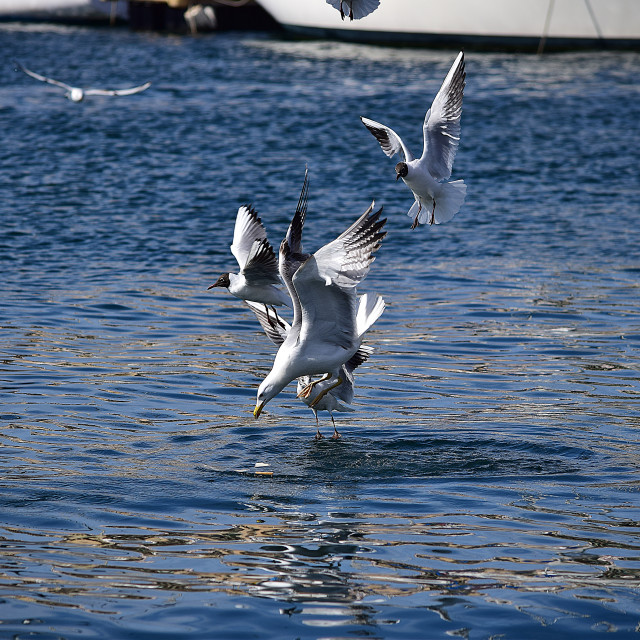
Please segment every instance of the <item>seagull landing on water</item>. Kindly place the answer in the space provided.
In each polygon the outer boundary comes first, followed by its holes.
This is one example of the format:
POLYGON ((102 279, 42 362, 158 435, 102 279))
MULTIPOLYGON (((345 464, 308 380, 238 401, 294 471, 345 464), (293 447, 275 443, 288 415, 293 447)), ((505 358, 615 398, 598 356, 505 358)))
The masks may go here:
MULTIPOLYGON (((216 287, 224 287, 234 296, 242 300, 263 303, 265 310, 269 318, 268 308, 271 307, 276 318, 275 306, 291 306, 290 296, 279 287, 282 283, 279 273, 277 258, 267 238, 267 233, 257 212, 249 205, 242 205, 237 212, 233 239, 230 249, 238 263, 241 271, 237 274, 225 272, 208 289, 216 287)), ((301 198, 297 206, 306 208, 306 198, 301 198)))
MULTIPOLYGON (((312 409, 315 417, 317 430, 315 439, 323 439, 319 429, 318 411, 329 411, 334 430, 333 439, 340 438, 333 415, 333 411, 346 412, 351 412, 355 411, 348 405, 353 401, 354 389, 354 370, 369 358, 373 351, 372 347, 365 345, 361 345, 356 353, 341 367, 340 376, 343 380, 341 384, 332 388, 328 389, 332 384, 330 380, 320 381, 314 386, 308 396, 301 395, 303 391, 310 386, 312 381, 310 376, 303 376, 298 378, 297 393, 304 403, 312 409)), ((385 303, 380 296, 371 297, 366 293, 359 299, 356 317, 357 333, 362 336, 380 316, 385 308, 385 303)), ((251 302, 247 302, 259 321, 265 333, 278 348, 285 341, 291 327, 286 321, 279 317, 274 324, 260 306, 251 302)))
POLYGON ((85 89, 77 87, 73 87, 65 83, 41 75, 26 68, 19 63, 15 61, 16 67, 34 79, 59 87, 65 90, 65 97, 74 102, 81 102, 85 96, 92 96, 96 95, 103 96, 124 96, 139 93, 147 89, 151 84, 151 82, 147 82, 142 85, 130 88, 113 90, 91 89, 85 89))
POLYGON ((401 151, 405 160, 396 164, 396 179, 401 178, 412 191, 415 201, 407 215, 413 218, 412 230, 420 224, 437 224, 448 221, 460 210, 466 196, 466 186, 462 180, 447 182, 451 175, 453 163, 460 139, 460 124, 465 76, 464 52, 460 52, 452 66, 424 119, 423 130, 423 153, 417 160, 392 128, 361 116, 362 122, 376 138, 387 156, 391 157, 401 151))
POLYGON ((380 0, 326 0, 328 4, 339 10, 343 21, 347 15, 351 21, 365 17, 377 9, 380 3, 380 0))
POLYGON ((303 253, 301 239, 305 213, 296 212, 280 248, 279 257, 279 270, 292 299, 294 315, 292 325, 277 353, 271 370, 259 386, 254 414, 257 419, 267 403, 295 379, 305 376, 323 375, 320 379, 309 383, 298 395, 304 398, 310 396, 319 383, 332 380, 310 404, 315 408, 325 395, 343 384, 341 369, 358 351, 363 336, 357 319, 355 287, 366 277, 374 257, 386 233, 381 230, 387 219, 380 220, 381 209, 374 213, 373 204, 340 236, 311 255, 303 253))

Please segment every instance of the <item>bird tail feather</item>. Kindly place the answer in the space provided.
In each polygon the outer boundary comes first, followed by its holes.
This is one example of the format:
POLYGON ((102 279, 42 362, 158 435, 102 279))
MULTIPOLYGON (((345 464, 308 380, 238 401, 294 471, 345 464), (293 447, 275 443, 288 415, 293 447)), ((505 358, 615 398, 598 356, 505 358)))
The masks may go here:
POLYGON ((366 293, 361 296, 359 302, 356 317, 356 331, 359 337, 363 336, 364 334, 382 314, 385 308, 385 303, 381 296, 377 295, 370 295, 366 293))
POLYGON ((440 193, 437 197, 434 218, 434 223, 439 224, 451 220, 460 209, 465 199, 467 187, 463 180, 457 180, 452 182, 442 183, 440 193))

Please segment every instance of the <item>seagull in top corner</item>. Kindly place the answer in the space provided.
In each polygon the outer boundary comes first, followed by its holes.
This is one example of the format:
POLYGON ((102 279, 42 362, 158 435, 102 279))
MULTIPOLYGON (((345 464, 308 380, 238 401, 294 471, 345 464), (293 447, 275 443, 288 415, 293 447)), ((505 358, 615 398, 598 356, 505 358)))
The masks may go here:
POLYGON ((380 3, 380 0, 326 0, 328 4, 339 10, 342 19, 344 21, 346 14, 352 22, 355 19, 360 19, 368 15, 377 9, 380 3), (344 11, 346 6, 347 12, 344 11))
POLYGON ((151 84, 151 82, 147 82, 141 85, 131 88, 111 90, 93 89, 85 89, 77 87, 73 87, 65 83, 43 76, 28 69, 16 61, 15 63, 17 67, 26 74, 35 79, 61 88, 65 90, 65 97, 74 102, 82 102, 85 96, 99 95, 104 96, 120 96, 129 95, 141 92, 147 89, 151 84))
POLYGON ((453 163, 460 139, 460 125, 465 77, 464 53, 460 51, 424 119, 423 130, 423 153, 417 160, 395 131, 382 124, 361 116, 363 123, 375 137, 389 158, 401 151, 405 160, 395 165, 396 179, 402 178, 413 193, 415 200, 407 215, 413 218, 412 230, 420 224, 438 224, 450 220, 460 209, 464 201, 467 188, 463 180, 447 181, 451 175, 453 163))

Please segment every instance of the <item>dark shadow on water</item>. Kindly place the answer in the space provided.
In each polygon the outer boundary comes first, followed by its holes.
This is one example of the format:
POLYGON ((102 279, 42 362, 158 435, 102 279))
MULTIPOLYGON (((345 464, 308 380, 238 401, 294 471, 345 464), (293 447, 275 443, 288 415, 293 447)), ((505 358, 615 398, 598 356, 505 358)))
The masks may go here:
POLYGON ((218 454, 216 463, 203 465, 202 470, 208 473, 237 474, 239 464, 249 476, 261 468, 253 468, 253 461, 265 461, 269 466, 261 470, 271 481, 280 482, 349 483, 388 485, 400 485, 416 479, 458 479, 473 480, 530 476, 558 476, 568 474, 579 475, 598 460, 598 454, 574 445, 491 438, 460 438, 455 434, 449 438, 439 434, 434 436, 381 439, 344 436, 339 440, 325 439, 318 441, 305 437, 267 438, 255 433, 252 438, 247 438, 246 428, 244 434, 245 445, 251 442, 253 451, 240 459, 233 457, 224 462, 218 454))

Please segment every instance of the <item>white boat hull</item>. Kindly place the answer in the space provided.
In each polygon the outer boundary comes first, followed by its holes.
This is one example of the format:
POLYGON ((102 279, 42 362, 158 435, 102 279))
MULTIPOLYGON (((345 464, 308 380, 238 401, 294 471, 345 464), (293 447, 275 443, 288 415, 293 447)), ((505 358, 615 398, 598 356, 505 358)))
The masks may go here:
POLYGON ((257 0, 286 30, 302 36, 333 38, 354 41, 408 44, 435 44, 460 46, 481 45, 514 48, 537 48, 542 38, 547 48, 600 47, 635 48, 640 46, 640 0, 382 0, 378 9, 360 20, 341 20, 339 12, 323 0, 257 0))
POLYGON ((114 5, 110 2, 103 2, 99 0, 0 0, 0 19, 7 19, 16 18, 20 19, 75 18, 103 18, 110 15, 115 10, 117 17, 123 20, 127 16, 125 0, 121 0, 114 5))

